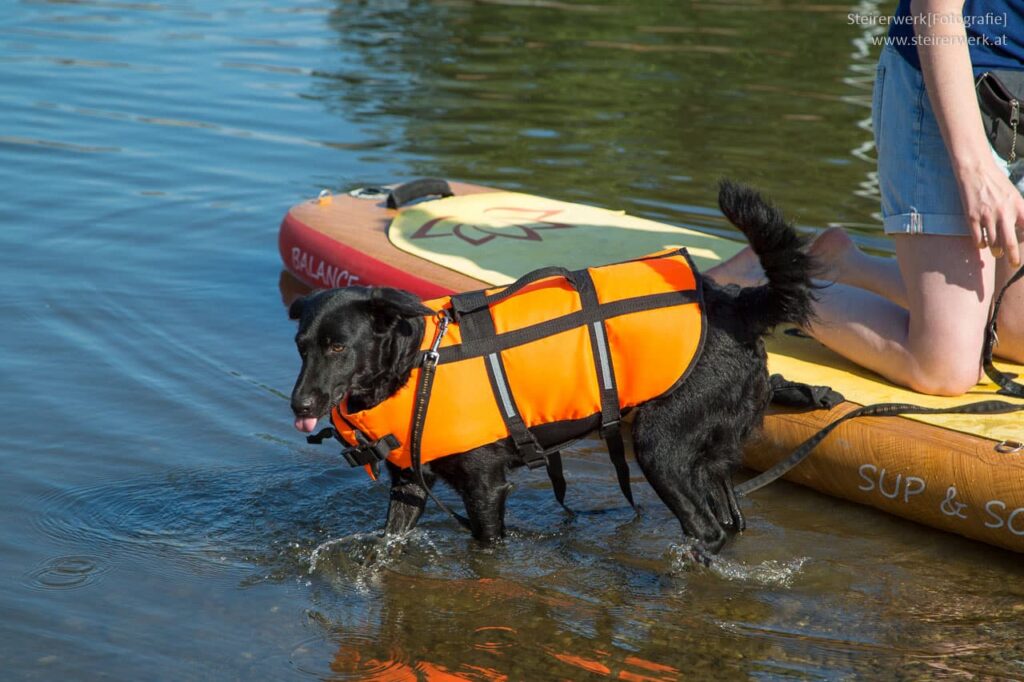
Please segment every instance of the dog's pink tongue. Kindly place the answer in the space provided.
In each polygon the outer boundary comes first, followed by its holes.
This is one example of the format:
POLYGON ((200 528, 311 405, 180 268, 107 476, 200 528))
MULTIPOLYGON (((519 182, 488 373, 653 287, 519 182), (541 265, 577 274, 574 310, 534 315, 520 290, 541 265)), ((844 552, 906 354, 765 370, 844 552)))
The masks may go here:
POLYGON ((305 432, 310 433, 315 429, 318 419, 314 418, 296 418, 294 424, 296 429, 305 432))

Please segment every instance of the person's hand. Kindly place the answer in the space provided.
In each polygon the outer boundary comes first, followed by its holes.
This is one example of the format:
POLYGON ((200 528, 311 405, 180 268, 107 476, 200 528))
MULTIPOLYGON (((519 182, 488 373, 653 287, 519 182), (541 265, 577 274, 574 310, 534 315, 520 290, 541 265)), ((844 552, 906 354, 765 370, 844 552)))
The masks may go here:
POLYGON ((979 248, 989 247, 995 259, 1006 255, 1012 267, 1019 267, 1021 260, 1018 232, 1024 230, 1024 197, 992 160, 985 160, 978 168, 958 174, 961 197, 965 213, 968 218, 972 236, 979 248))

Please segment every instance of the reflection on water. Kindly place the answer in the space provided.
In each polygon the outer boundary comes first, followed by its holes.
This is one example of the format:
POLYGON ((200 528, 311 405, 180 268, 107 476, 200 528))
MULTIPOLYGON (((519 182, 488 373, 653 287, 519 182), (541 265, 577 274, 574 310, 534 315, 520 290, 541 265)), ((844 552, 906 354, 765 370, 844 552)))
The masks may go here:
POLYGON ((864 38, 845 24, 847 9, 836 6, 788 7, 766 3, 639 3, 588 5, 447 2, 352 5, 344 4, 328 18, 343 44, 355 48, 320 77, 316 90, 326 104, 365 126, 387 155, 398 151, 413 158, 412 174, 444 175, 606 205, 672 220, 721 225, 708 200, 713 181, 720 176, 741 177, 766 187, 805 224, 873 226, 878 196, 850 192, 851 183, 862 185, 873 168, 870 131, 860 124, 868 118, 874 58, 863 50, 864 38))
POLYGON ((320 190, 439 175, 632 211, 645 217, 727 230, 712 204, 714 182, 725 174, 766 187, 806 227, 843 224, 881 248, 868 109, 874 59, 869 36, 846 22, 847 12, 876 12, 878 2, 852 4, 460 1, 109 2, 23 1, 0 7, 0 151, 1 378, 7 392, 0 441, 0 654, 6 679, 569 679, 788 678, 1024 676, 1024 586, 1019 558, 779 483, 745 502, 750 527, 710 569, 687 563, 676 523, 638 476, 641 518, 624 508, 602 451, 586 445, 567 456, 570 504, 603 512, 567 517, 541 476, 516 471, 506 542, 480 548, 435 509, 407 539, 384 541, 379 534, 387 488, 344 466, 330 448, 307 446, 291 428, 286 397, 298 366, 280 298, 294 292, 277 259, 276 228, 287 206, 320 190))

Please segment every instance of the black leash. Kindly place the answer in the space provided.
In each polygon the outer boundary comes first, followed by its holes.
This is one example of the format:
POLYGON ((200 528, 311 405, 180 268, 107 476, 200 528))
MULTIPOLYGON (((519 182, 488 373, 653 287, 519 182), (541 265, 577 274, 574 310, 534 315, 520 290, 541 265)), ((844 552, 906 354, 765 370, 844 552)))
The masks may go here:
POLYGON ((993 363, 993 349, 998 344, 997 327, 997 317, 1004 296, 1009 287, 1024 276, 1024 267, 1021 267, 1010 279, 997 296, 994 303, 990 320, 986 327, 985 337, 982 360, 985 373, 1002 389, 1001 393, 1017 397, 1024 398, 1024 385, 1013 380, 1011 375, 997 369, 993 363))
POLYGON ((425 481, 422 469, 421 451, 423 432, 435 374, 439 358, 438 348, 442 339, 447 331, 450 320, 446 312, 440 313, 438 330, 430 350, 424 353, 417 385, 411 433, 410 450, 411 466, 417 477, 420 484, 437 506, 465 528, 472 531, 472 526, 467 518, 453 511, 435 495, 425 481))
MULTIPOLYGON (((907 403, 882 403, 860 407, 846 414, 823 428, 804 442, 790 455, 769 469, 735 487, 737 495, 745 496, 768 485, 782 477, 807 458, 816 446, 843 422, 862 416, 898 416, 908 414, 1001 414, 1024 411, 1024 404, 1017 404, 996 400, 990 400, 944 408, 929 408, 907 403)), ((992 358, 994 346, 998 343, 996 319, 1004 296, 1009 287, 1024 276, 1024 267, 1021 267, 1002 288, 995 300, 990 319, 987 325, 982 356, 985 373, 1001 388, 1001 393, 1024 398, 1024 385, 1013 380, 1012 376, 995 368, 992 358)), ((810 389, 820 389, 825 387, 806 387, 810 389)), ((789 389, 794 384, 787 382, 789 389)), ((776 382, 773 376, 773 387, 776 382)))
POLYGON ((823 428, 810 438, 805 441, 790 455, 769 469, 735 487, 737 495, 745 496, 776 481, 806 459, 814 448, 837 427, 844 422, 861 416, 897 416, 907 414, 1002 414, 1020 411, 1024 411, 1024 405, 995 400, 990 400, 944 408, 929 408, 906 403, 882 403, 860 407, 846 414, 823 428))

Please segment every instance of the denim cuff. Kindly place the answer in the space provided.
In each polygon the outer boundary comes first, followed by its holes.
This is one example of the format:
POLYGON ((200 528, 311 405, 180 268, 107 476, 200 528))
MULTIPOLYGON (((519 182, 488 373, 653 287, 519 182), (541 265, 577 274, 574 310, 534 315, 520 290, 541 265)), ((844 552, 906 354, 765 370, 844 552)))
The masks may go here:
POLYGON ((959 214, 924 214, 913 210, 909 212, 885 217, 883 221, 884 232, 889 235, 898 234, 919 234, 945 236, 971 237, 971 233, 966 216, 959 214))

